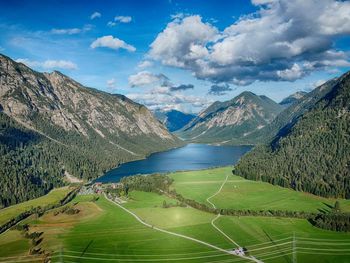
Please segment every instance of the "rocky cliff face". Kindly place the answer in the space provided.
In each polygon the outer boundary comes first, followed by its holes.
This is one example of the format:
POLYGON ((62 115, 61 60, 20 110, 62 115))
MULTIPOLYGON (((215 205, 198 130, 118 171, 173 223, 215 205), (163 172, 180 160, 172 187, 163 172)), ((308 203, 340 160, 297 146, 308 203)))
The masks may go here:
POLYGON ((0 97, 0 103, 5 113, 13 118, 29 127, 40 131, 33 118, 34 116, 39 117, 44 121, 62 128, 68 132, 74 132, 89 139, 89 133, 93 132, 104 138, 111 136, 117 136, 120 132, 131 137, 146 135, 147 136, 157 136, 160 140, 165 141, 175 142, 176 140, 153 116, 144 106, 133 102, 125 97, 120 95, 114 95, 87 88, 66 76, 58 72, 46 73, 43 74, 33 71, 24 65, 15 62, 4 56, 0 56, 0 82, 1 86, 0 97))
POLYGON ((246 136, 255 130, 262 128, 273 120, 281 110, 283 108, 275 102, 265 96, 258 96, 250 92, 244 92, 231 100, 224 102, 216 102, 203 111, 192 121, 179 132, 179 136, 192 141, 198 141, 216 143, 225 143, 236 144, 245 143, 244 137, 246 136))
POLYGON ((121 95, 113 95, 90 88, 85 87, 59 72, 41 73, 32 70, 21 63, 17 63, 5 56, 0 54, 0 207, 16 203, 45 194, 54 187, 62 184, 67 178, 63 178, 68 174, 75 177, 90 180, 96 178, 105 171, 125 162, 146 157, 150 153, 164 150, 181 145, 181 141, 170 133, 153 115, 147 108, 121 95))

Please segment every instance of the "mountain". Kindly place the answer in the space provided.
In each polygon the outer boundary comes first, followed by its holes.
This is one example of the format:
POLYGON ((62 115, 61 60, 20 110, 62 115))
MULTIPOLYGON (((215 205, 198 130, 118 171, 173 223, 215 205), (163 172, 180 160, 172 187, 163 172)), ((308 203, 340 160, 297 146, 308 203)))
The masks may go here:
POLYGON ((299 91, 283 99, 279 104, 287 108, 288 107, 294 103, 298 101, 304 96, 308 93, 303 91, 299 91))
POLYGON ((0 55, 0 191, 0 205, 7 205, 15 203, 44 194, 55 186, 62 185, 66 175, 73 176, 89 180, 97 177, 105 171, 125 162, 142 158, 153 152, 164 150, 180 145, 181 141, 171 134, 153 115, 147 108, 130 100, 124 96, 111 94, 85 87, 57 71, 50 73, 40 73, 32 70, 21 63, 17 63, 4 55, 0 55))
POLYGON ((270 126, 270 131, 274 132, 276 128, 280 127, 273 137, 264 145, 258 146, 240 160, 236 167, 236 173, 248 179, 260 180, 290 188, 300 191, 304 191, 327 197, 350 198, 350 78, 350 71, 339 78, 330 80, 303 97, 301 101, 282 112, 270 126))
POLYGON ((301 97, 296 103, 294 103, 282 111, 272 122, 261 129, 257 130, 246 136, 246 140, 250 141, 255 144, 266 143, 273 139, 277 133, 282 132, 285 128, 290 126, 294 124, 299 117, 306 112, 315 105, 315 103, 328 93, 334 85, 337 79, 332 79, 327 82, 301 97))
POLYGON ((253 132, 262 128, 272 121, 283 108, 282 106, 265 96, 259 96, 251 92, 246 91, 229 101, 221 102, 215 102, 202 112, 182 129, 175 134, 182 138, 194 142, 229 144, 248 144, 252 141, 246 140, 246 136, 253 132))
POLYGON ((156 110, 154 113, 155 117, 162 123, 167 127, 170 132, 176 131, 180 129, 190 122, 190 121, 196 117, 196 116, 192 114, 188 114, 175 110, 166 111, 156 110))

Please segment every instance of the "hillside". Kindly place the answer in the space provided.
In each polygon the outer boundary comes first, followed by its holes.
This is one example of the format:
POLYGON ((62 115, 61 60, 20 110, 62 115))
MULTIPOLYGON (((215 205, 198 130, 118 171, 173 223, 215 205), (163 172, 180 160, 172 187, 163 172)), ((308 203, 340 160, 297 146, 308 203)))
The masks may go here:
POLYGON ((257 130, 246 136, 246 140, 250 141, 256 144, 266 143, 273 139, 276 135, 278 133, 283 131, 282 127, 288 127, 292 125, 297 121, 300 116, 306 112, 311 108, 314 107, 315 103, 325 96, 332 88, 336 82, 336 79, 331 79, 322 85, 316 88, 302 97, 295 103, 292 104, 281 112, 272 122, 261 129, 257 130))
POLYGON ((285 107, 286 108, 293 104, 294 103, 298 101, 304 96, 308 93, 303 91, 299 91, 297 92, 292 94, 282 100, 279 104, 285 107))
POLYGON ((336 80, 332 80, 321 86, 306 96, 295 106, 288 109, 277 117, 269 131, 273 131, 280 125, 281 127, 275 135, 267 144, 257 147, 241 159, 236 168, 236 173, 248 179, 260 180, 301 191, 305 191, 318 195, 329 197, 335 197, 350 198, 350 137, 350 71, 336 80))
POLYGON ((157 120, 147 108, 121 95, 114 95, 85 87, 59 72, 45 73, 36 72, 21 63, 17 63, 5 56, 0 55, 0 149, 1 155, 0 164, 0 206, 17 203, 46 193, 55 186, 62 185, 65 173, 88 180, 97 177, 104 171, 112 168, 123 162, 143 158, 150 153, 168 149, 182 144, 177 138, 169 133, 165 127, 157 120))
POLYGON ((215 102, 202 112, 193 120, 177 133, 183 139, 194 142, 214 143, 227 144, 247 144, 252 143, 253 140, 246 140, 246 137, 253 132, 261 129, 271 122, 283 108, 282 106, 265 96, 259 96, 251 92, 246 91, 229 101, 221 102, 215 102))
POLYGON ((175 110, 165 111, 158 110, 154 112, 155 117, 162 123, 167 127, 170 132, 176 131, 182 128, 183 127, 196 117, 195 115, 191 114, 184 113, 180 111, 175 110))

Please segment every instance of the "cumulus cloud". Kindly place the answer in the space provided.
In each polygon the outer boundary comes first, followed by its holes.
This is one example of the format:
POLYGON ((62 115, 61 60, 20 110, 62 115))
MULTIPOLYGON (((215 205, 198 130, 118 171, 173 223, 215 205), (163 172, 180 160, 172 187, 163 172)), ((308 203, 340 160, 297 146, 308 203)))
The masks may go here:
POLYGON ((116 80, 113 78, 109 80, 107 80, 106 84, 107 82, 107 87, 112 90, 114 90, 116 87, 116 80))
POLYGON ((92 15, 91 13, 90 19, 92 20, 96 18, 100 18, 102 16, 101 13, 96 11, 96 13, 95 11, 92 15))
POLYGON ((88 31, 90 31, 92 29, 92 25, 86 25, 82 28, 71 28, 59 29, 55 28, 50 31, 52 34, 63 35, 73 35, 81 33, 88 31))
POLYGON ((224 84, 220 85, 214 84, 216 85, 212 85, 208 93, 208 94, 213 95, 218 95, 218 96, 227 94, 227 91, 232 91, 232 87, 231 89, 228 84, 224 84))
POLYGON ((201 97, 194 96, 190 95, 191 96, 186 96, 180 93, 175 94, 168 92, 164 91, 164 86, 160 91, 157 87, 149 92, 143 93, 136 93, 126 94, 127 97, 140 103, 145 105, 152 110, 162 109, 163 110, 168 110, 175 109, 183 111, 189 111, 195 108, 199 110, 210 105, 213 101, 213 100, 201 97))
POLYGON ((178 86, 174 86, 170 88, 170 91, 181 91, 190 89, 194 89, 194 85, 190 84, 182 84, 178 86))
POLYGON ((335 49, 334 44, 338 37, 350 35, 350 2, 346 1, 324 0, 297 1, 279 0, 254 0, 253 3, 259 8, 257 12, 243 16, 234 23, 220 32, 215 26, 203 21, 201 17, 197 15, 188 16, 184 15, 177 15, 156 38, 150 46, 149 57, 166 65, 182 68, 192 71, 197 78, 209 80, 213 82, 227 82, 239 85, 247 85, 257 80, 262 81, 278 80, 287 81, 294 81, 314 71, 349 66, 349 54, 335 49))
POLYGON ((145 68, 152 67, 153 65, 153 63, 152 62, 148 60, 143 60, 145 61, 141 61, 137 66, 139 69, 143 69, 145 68))
POLYGON ((15 61, 21 63, 22 63, 28 66, 29 67, 37 67, 45 69, 66 69, 73 70, 78 68, 76 64, 70 61, 64 60, 55 60, 37 61, 27 59, 25 59, 20 58, 15 61))
POLYGON ((133 52, 137 50, 136 49, 134 46, 128 44, 122 40, 115 37, 115 38, 111 35, 107 35, 109 36, 105 36, 98 38, 94 41, 92 43, 90 46, 91 48, 104 47, 117 50, 120 49, 125 49, 129 51, 129 52, 133 52))
POLYGON ((148 71, 142 71, 132 75, 130 75, 128 79, 129 85, 132 87, 138 87, 145 86, 153 84, 158 84, 162 86, 169 86, 170 82, 168 77, 163 74, 154 74, 148 71))
POLYGON ((151 49, 149 53, 150 57, 161 62, 166 65, 186 68, 187 67, 191 67, 192 62, 197 59, 204 58, 208 55, 208 51, 206 47, 206 43, 214 39, 218 31, 210 25, 203 23, 200 16, 190 16, 183 18, 176 18, 171 22, 169 23, 164 31, 160 33, 151 45, 151 49))

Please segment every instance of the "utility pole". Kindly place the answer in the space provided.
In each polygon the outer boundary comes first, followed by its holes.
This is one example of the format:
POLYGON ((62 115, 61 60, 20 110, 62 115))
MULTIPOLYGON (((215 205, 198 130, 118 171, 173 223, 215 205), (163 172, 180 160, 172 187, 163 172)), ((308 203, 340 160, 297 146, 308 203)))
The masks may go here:
POLYGON ((297 263, 297 259, 296 248, 296 243, 295 232, 293 232, 293 240, 292 247, 293 245, 292 252, 292 261, 293 263, 297 263))
POLYGON ((60 250, 59 258, 59 262, 61 263, 65 262, 63 260, 63 254, 62 256, 63 252, 63 247, 61 247, 60 250))

